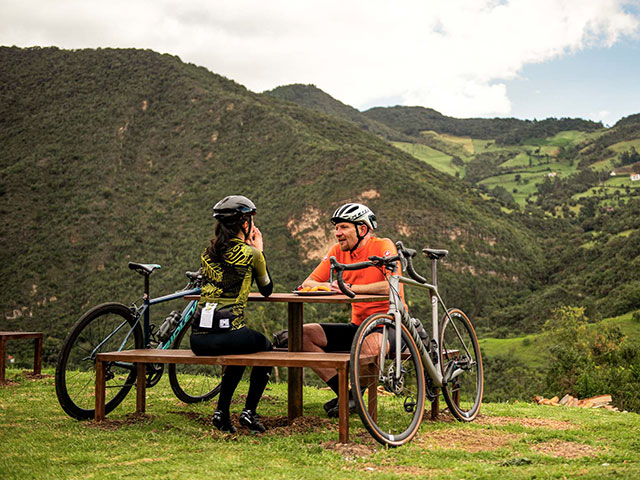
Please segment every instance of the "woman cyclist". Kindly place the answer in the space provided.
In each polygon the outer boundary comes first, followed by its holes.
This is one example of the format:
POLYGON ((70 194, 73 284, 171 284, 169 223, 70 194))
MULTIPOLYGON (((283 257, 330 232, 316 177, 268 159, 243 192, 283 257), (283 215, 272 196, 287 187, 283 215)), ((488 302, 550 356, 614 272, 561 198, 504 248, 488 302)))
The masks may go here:
MULTIPOLYGON (((213 208, 213 215, 218 222, 215 228, 215 235, 201 256, 203 279, 200 316, 195 319, 190 340, 192 351, 197 355, 217 355, 251 353, 273 350, 271 342, 262 334, 245 326, 244 311, 252 282, 255 278, 261 295, 267 296, 271 295, 273 286, 262 251, 263 247, 262 234, 252 221, 257 209, 252 201, 243 196, 233 195, 220 200, 213 208)), ((230 418, 230 406, 232 397, 246 366, 227 366, 223 374, 217 408, 212 418, 213 426, 224 432, 235 433, 236 429, 230 418)), ((256 409, 271 374, 271 367, 256 367, 252 368, 249 390, 244 408, 240 415, 240 424, 246 426, 253 432, 265 432, 265 427, 260 423, 256 409)))

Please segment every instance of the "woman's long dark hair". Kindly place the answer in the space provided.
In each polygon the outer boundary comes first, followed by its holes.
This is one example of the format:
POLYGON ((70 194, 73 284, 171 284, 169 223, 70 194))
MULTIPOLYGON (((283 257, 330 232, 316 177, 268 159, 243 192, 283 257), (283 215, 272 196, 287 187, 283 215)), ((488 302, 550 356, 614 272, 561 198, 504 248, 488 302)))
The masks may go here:
POLYGON ((249 219, 244 214, 242 217, 234 222, 218 222, 215 228, 214 234, 214 238, 211 239, 207 252, 213 261, 222 261, 224 254, 229 247, 231 240, 237 237, 238 233, 242 231, 246 235, 249 233, 243 231, 242 224, 249 219))

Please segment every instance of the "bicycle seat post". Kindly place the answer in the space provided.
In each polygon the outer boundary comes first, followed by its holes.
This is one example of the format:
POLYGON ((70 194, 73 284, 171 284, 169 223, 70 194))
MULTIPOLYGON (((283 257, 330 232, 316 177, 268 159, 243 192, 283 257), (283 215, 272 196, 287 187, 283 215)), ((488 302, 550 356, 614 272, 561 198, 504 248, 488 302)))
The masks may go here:
POLYGON ((144 294, 143 299, 146 307, 144 311, 143 320, 143 326, 144 344, 145 348, 149 348, 150 336, 150 314, 149 310, 150 294, 150 275, 144 275, 144 294))
POLYGON ((432 278, 432 282, 433 286, 437 288, 437 258, 432 258, 431 261, 432 278))

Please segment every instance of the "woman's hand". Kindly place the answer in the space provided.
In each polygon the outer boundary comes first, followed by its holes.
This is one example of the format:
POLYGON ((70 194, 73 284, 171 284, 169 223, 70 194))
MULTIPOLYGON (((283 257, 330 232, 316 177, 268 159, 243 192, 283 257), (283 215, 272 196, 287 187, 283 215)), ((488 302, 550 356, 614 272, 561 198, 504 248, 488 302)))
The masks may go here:
POLYGON ((263 251, 263 240, 261 231, 259 230, 257 226, 253 225, 248 237, 246 241, 247 244, 252 246, 256 248, 261 251, 263 251))

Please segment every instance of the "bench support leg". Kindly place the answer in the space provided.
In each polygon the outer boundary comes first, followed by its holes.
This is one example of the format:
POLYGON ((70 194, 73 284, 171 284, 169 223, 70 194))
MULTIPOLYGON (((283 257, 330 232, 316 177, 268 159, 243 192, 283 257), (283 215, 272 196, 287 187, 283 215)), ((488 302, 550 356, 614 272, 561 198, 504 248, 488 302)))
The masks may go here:
POLYGON ((103 361, 97 360, 95 365, 96 371, 95 398, 95 409, 94 418, 96 422, 100 422, 104 420, 105 416, 105 374, 106 366, 103 361))
POLYGON ((136 364, 137 370, 136 397, 136 413, 144 413, 146 406, 146 364, 140 362, 136 364))
POLYGON ((6 358, 6 338, 0 336, 0 384, 5 383, 5 378, 6 358))
POLYGON ((347 443, 349 439, 349 403, 348 380, 348 372, 346 367, 342 367, 338 369, 339 381, 339 393, 338 397, 339 409, 339 443, 347 443))
POLYGON ((440 391, 439 389, 435 389, 435 393, 436 395, 434 400, 431 404, 431 419, 436 421, 439 415, 439 401, 440 391))
POLYGON ((43 338, 44 337, 40 336, 35 338, 34 353, 34 375, 41 375, 42 352, 43 348, 43 338))
MULTIPOLYGON (((302 416, 303 412, 302 406, 303 402, 302 388, 303 384, 303 369, 299 367, 288 367, 288 374, 289 378, 288 385, 288 419, 290 424, 297 417, 302 416)), ((303 324, 303 303, 288 303, 288 317, 289 343, 288 350, 291 352, 298 352, 302 351, 302 331, 301 327, 303 324)))

